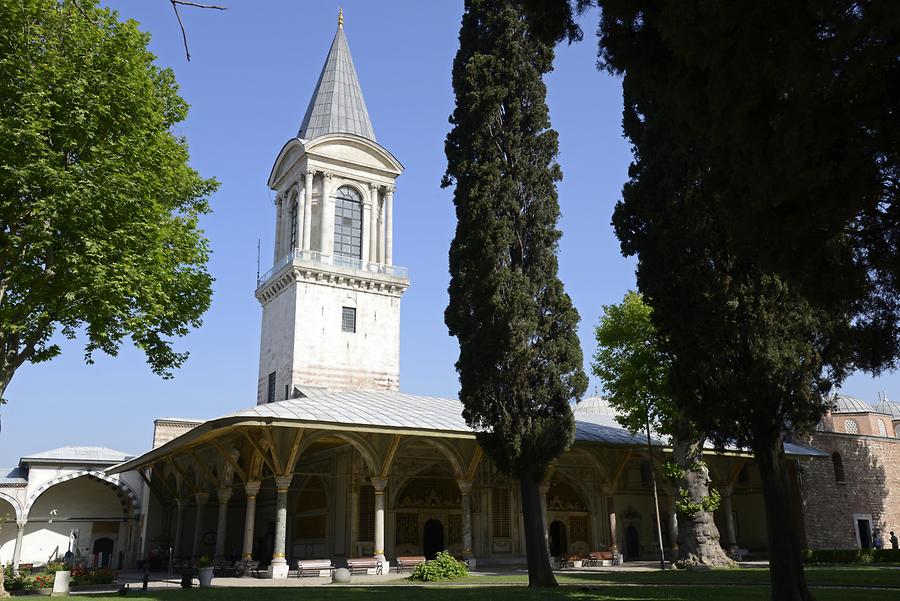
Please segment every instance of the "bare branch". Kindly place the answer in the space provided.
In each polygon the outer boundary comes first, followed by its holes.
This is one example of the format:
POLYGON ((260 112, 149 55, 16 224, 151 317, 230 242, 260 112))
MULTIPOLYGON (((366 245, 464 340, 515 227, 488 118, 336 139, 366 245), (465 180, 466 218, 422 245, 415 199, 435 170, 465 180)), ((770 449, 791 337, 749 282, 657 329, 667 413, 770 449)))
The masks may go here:
POLYGON ((85 19, 91 23, 96 25, 97 23, 92 19, 88 15, 84 10, 77 0, 72 0, 72 3, 85 19))
POLYGON ((218 5, 212 5, 182 0, 169 0, 172 6, 179 24, 182 33, 187 62, 189 62, 191 57, 190 55, 186 31, 178 10, 178 5, 190 6, 198 8, 220 10, 226 10, 226 7, 218 5))
POLYGON ((184 0, 170 0, 173 4, 177 4, 194 7, 206 9, 227 10, 227 7, 219 5, 214 5, 192 2, 184 0))

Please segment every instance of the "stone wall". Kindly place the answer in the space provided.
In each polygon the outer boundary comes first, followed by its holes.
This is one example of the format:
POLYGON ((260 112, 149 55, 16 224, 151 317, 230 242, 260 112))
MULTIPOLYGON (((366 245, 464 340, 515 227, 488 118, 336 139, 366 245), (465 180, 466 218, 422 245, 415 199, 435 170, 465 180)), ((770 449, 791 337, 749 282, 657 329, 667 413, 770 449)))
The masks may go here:
POLYGON ((809 445, 832 454, 832 458, 805 458, 801 460, 801 495, 808 549, 856 548, 860 546, 857 529, 857 520, 870 516, 872 528, 880 530, 886 543, 888 531, 900 532, 900 439, 874 436, 858 436, 832 432, 816 432, 804 441, 809 445), (834 457, 835 452, 840 454, 843 465, 844 482, 838 481, 834 457))
POLYGON ((154 421, 154 426, 153 447, 154 449, 174 439, 204 422, 198 420, 194 420, 171 418, 162 418, 154 421))

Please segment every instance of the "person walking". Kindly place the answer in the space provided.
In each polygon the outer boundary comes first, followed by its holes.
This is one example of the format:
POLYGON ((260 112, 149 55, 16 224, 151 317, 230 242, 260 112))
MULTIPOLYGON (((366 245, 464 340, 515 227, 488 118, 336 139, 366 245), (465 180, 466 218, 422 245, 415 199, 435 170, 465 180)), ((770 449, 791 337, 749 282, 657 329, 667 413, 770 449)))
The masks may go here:
POLYGON ((883 547, 883 541, 879 530, 875 530, 873 540, 873 547, 877 550, 881 550, 883 547))
POLYGON ((889 540, 891 545, 891 549, 896 550, 900 549, 900 541, 898 541, 898 538, 896 534, 892 531, 891 530, 889 540))

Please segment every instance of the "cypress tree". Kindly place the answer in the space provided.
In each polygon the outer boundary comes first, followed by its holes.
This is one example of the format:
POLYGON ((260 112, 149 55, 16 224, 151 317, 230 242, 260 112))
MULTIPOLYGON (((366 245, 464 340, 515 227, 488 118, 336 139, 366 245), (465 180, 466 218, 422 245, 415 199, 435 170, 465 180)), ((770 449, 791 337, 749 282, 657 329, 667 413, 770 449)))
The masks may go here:
POLYGON ((451 279, 445 321, 451 334, 459 338, 460 352, 457 364, 465 420, 478 431, 479 443, 498 468, 516 478, 520 483, 530 586, 556 586, 545 541, 540 489, 550 463, 564 453, 574 441, 574 418, 569 403, 585 391, 587 380, 576 330, 579 318, 558 277, 557 257, 559 208, 555 184, 563 176, 556 160, 559 139, 550 126, 543 75, 552 69, 553 43, 539 40, 530 30, 518 4, 512 0, 467 0, 460 33, 460 47, 453 65, 453 85, 457 101, 445 147, 448 163, 443 186, 453 186, 458 225, 449 256, 451 279))

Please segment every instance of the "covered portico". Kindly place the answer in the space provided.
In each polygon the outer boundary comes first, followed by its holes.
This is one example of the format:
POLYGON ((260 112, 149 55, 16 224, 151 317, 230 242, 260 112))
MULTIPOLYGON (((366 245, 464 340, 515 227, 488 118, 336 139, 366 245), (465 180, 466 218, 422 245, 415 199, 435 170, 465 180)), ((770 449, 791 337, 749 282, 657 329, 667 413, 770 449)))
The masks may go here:
MULTIPOLYGON (((299 559, 332 559, 337 566, 352 558, 375 557, 388 567, 398 555, 432 555, 443 548, 471 562, 519 563, 525 554, 518 485, 485 460, 472 432, 464 423, 459 401, 384 391, 333 392, 309 388, 298 398, 266 404, 202 423, 153 450, 108 470, 113 473, 139 472, 148 493, 141 554, 153 569, 162 568, 169 555, 188 562, 205 555, 224 561, 255 560, 266 566, 269 578, 285 577, 299 559)), ((544 486, 547 543, 553 555, 584 555, 597 550, 620 552, 627 558, 653 557, 658 550, 646 439, 621 429, 610 416, 578 410, 574 448, 553 464, 544 486)), ((757 477, 746 453, 709 454, 715 484, 729 489, 721 525, 728 543, 755 529, 765 531, 757 477), (746 533, 737 530, 732 507, 738 508, 746 533)), ((664 546, 674 547, 676 530, 673 491, 659 472, 664 546)), ((669 451, 661 441, 653 440, 657 469, 669 451)))

